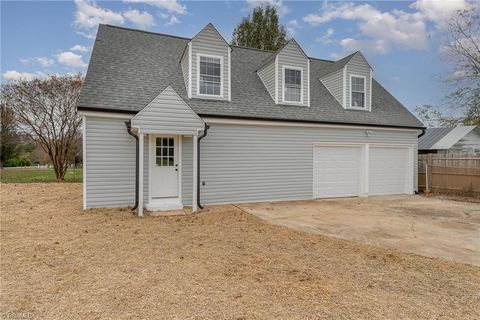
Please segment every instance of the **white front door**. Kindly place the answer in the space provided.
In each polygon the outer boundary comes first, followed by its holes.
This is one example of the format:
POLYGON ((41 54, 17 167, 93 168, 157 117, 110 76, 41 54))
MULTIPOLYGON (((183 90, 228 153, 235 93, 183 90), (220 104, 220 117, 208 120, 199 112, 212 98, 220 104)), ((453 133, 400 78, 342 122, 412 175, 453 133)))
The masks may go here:
POLYGON ((168 198, 178 197, 179 175, 179 159, 178 136, 154 136, 152 141, 151 139, 151 157, 150 188, 151 199, 168 198))

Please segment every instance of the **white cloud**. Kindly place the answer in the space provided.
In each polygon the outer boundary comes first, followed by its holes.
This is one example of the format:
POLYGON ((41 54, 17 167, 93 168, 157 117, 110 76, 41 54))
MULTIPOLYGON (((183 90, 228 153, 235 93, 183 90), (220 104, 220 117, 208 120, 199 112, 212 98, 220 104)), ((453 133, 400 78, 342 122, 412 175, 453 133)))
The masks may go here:
POLYGON ((159 8, 159 9, 163 9, 173 13, 180 14, 186 14, 187 12, 187 8, 186 6, 181 4, 176 0, 124 0, 124 2, 129 3, 142 3, 159 8))
POLYGON ((133 23, 137 26, 143 29, 150 27, 155 25, 153 16, 149 13, 147 11, 141 12, 137 10, 129 10, 124 12, 124 17, 133 23))
POLYGON ((69 51, 65 51, 67 52, 62 52, 60 53, 56 56, 59 63, 63 65, 68 67, 79 68, 85 68, 87 65, 83 60, 82 56, 69 51))
POLYGON ((473 4, 465 0, 450 0, 446 1, 430 0, 418 0, 409 6, 416 9, 427 19, 436 23, 441 26, 447 22, 450 17, 458 10, 467 9, 473 4))
POLYGON ((267 5, 269 5, 276 8, 279 15, 279 16, 283 16, 287 14, 289 11, 288 7, 287 7, 283 1, 284 0, 246 0, 247 7, 248 11, 258 6, 267 5))
POLYGON ((169 26, 173 25, 181 23, 180 22, 180 21, 176 16, 172 15, 167 23, 165 23, 165 26, 169 26))
POLYGON ((46 67, 50 66, 54 64, 54 60, 46 57, 36 57, 35 59, 38 63, 44 67, 46 67))
POLYGON ((393 46, 404 49, 426 49, 428 37, 425 24, 422 15, 418 13, 408 13, 398 10, 393 10, 390 12, 382 12, 368 4, 357 5, 353 3, 345 3, 337 5, 331 5, 327 3, 322 6, 323 11, 318 14, 309 14, 302 19, 312 25, 319 25, 337 19, 359 21, 358 27, 362 35, 367 39, 355 39, 349 38, 343 39, 340 43, 345 51, 357 50, 363 48, 364 51, 374 52, 383 54, 388 52, 393 46))
POLYGON ((54 60, 46 57, 34 57, 32 58, 24 58, 20 59, 20 62, 24 65, 30 66, 34 64, 38 64, 44 67, 48 67, 54 64, 54 60))
POLYGON ((287 22, 287 30, 289 34, 294 35, 296 33, 296 29, 300 27, 300 25, 296 19, 294 19, 287 22))
POLYGON ((472 8, 474 0, 417 0, 409 6, 415 12, 407 12, 400 10, 382 11, 369 4, 357 4, 352 2, 348 3, 334 4, 324 3, 319 13, 312 13, 303 17, 303 21, 315 26, 327 23, 336 19, 358 21, 358 28, 361 34, 354 39, 350 38, 341 39, 340 44, 345 51, 360 50, 383 54, 389 52, 394 47, 401 49, 425 49, 428 45, 428 36, 429 32, 427 22, 431 23, 437 27, 442 27, 456 10, 472 8))
POLYGON ((78 45, 78 44, 69 49, 72 51, 80 52, 84 53, 89 51, 89 50, 86 46, 78 45))
POLYGON ((7 81, 29 80, 32 80, 36 78, 41 78, 46 77, 44 76, 46 75, 41 72, 32 73, 26 72, 19 72, 15 70, 8 70, 2 74, 3 78, 7 81))
POLYGON ((87 32, 81 31, 76 32, 90 38, 95 36, 92 34, 100 23, 104 24, 123 25, 125 20, 121 13, 115 12, 111 10, 99 7, 94 1, 84 0, 75 0, 76 7, 76 11, 74 17, 74 25, 78 28, 82 29, 87 30, 87 32))
POLYGON ((334 31, 332 28, 328 28, 326 34, 322 36, 315 39, 315 41, 323 44, 327 44, 332 43, 333 40, 330 38, 334 35, 334 31))

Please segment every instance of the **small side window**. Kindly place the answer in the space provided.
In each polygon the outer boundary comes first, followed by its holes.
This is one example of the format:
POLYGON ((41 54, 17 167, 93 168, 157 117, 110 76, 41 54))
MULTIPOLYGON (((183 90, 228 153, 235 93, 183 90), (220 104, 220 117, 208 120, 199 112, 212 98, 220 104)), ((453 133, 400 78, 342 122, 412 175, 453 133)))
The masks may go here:
POLYGON ((361 77, 352 76, 351 79, 351 107, 356 108, 365 108, 365 78, 361 77))

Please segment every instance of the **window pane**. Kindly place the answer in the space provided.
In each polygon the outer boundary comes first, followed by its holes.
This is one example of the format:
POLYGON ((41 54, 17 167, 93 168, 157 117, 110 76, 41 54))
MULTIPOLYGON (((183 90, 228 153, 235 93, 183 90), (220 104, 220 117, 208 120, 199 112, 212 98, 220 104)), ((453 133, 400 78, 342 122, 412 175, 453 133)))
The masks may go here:
POLYGON ((364 92, 364 80, 366 79, 357 77, 352 77, 351 86, 352 84, 352 91, 360 92, 364 92))
POLYGON ((301 86, 301 71, 299 70, 289 69, 285 69, 285 84, 289 84, 301 86))
POLYGON ((156 164, 157 166, 161 166, 162 165, 161 162, 161 157, 156 157, 156 164))
POLYGON ((174 155, 174 147, 173 149, 172 147, 168 149, 168 156, 169 156, 173 157, 174 155))
POLYGON ((301 89, 297 87, 286 87, 285 90, 285 99, 286 101, 299 102, 301 101, 301 89))
POLYGON ((162 166, 167 166, 168 164, 168 159, 166 158, 162 158, 162 166))
POLYGON ((364 108, 364 93, 354 92, 352 92, 351 106, 354 107, 364 108))
POLYGON ((174 158, 173 157, 169 157, 168 160, 168 164, 169 166, 173 166, 174 164, 174 158))

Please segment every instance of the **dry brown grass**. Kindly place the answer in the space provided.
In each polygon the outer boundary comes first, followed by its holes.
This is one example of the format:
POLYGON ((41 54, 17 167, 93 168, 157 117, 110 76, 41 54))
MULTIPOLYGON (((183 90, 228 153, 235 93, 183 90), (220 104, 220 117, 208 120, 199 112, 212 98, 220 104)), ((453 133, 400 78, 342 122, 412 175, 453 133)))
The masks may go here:
POLYGON ((268 224, 243 212, 215 210, 193 216, 135 218, 128 209, 81 210, 81 184, 40 184, 2 185, 1 226, 2 316, 9 319, 18 316, 46 319, 112 319, 133 318, 216 319, 220 318, 237 319, 397 318, 408 319, 421 318, 480 319, 480 268, 388 250, 322 236, 307 234, 268 224))

